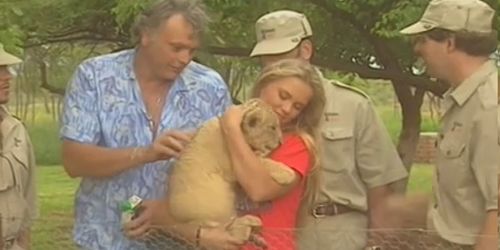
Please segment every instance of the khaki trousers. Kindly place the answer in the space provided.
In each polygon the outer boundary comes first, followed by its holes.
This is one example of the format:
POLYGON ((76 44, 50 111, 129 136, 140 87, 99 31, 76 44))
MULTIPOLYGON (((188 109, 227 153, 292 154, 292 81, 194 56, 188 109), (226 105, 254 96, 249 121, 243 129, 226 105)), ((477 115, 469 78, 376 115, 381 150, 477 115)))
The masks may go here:
POLYGON ((320 218, 316 218, 309 216, 303 219, 297 233, 298 245, 299 250, 361 250, 366 246, 367 236, 367 231, 366 231, 368 223, 367 218, 364 214, 356 212, 352 212, 333 216, 328 216, 320 218))

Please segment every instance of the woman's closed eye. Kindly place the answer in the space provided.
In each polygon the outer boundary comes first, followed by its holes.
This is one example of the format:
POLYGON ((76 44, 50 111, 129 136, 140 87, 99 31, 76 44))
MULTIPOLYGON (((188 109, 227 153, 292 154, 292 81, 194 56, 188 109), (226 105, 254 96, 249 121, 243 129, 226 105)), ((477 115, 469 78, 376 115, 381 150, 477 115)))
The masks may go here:
POLYGON ((295 110, 300 111, 304 109, 304 105, 300 103, 296 103, 293 105, 294 109, 297 109, 295 110))
POLYGON ((286 100, 290 98, 291 96, 288 92, 284 91, 279 91, 279 96, 282 100, 286 100))

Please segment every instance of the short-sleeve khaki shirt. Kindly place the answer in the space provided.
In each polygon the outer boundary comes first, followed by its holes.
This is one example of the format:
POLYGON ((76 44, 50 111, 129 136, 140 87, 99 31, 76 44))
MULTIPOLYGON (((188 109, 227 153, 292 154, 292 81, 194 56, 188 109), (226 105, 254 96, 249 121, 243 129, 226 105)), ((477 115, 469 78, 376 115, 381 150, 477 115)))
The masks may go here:
POLYGON ((434 179, 434 187, 436 199, 434 207, 431 211, 432 225, 443 238, 449 241, 461 244, 473 245, 482 228, 487 211, 497 209, 498 189, 496 172, 498 168, 498 139, 497 110, 498 72, 493 62, 489 61, 457 87, 448 91, 445 95, 441 120, 442 126, 439 134, 436 167, 436 173, 434 179))
POLYGON ((3 120, 0 124, 0 128, 2 133, 2 148, 0 151, 0 213, 2 217, 2 233, 1 237, 5 240, 17 238, 22 230, 29 228, 37 215, 35 184, 35 160, 31 142, 27 132, 23 124, 18 120, 9 114, 4 106, 0 106, 0 114, 3 120))
POLYGON ((331 81, 323 77, 323 83, 327 100, 322 127, 323 148, 322 161, 322 176, 320 192, 317 198, 318 203, 331 201, 348 206, 359 211, 368 211, 367 201, 368 189, 388 184, 403 179, 408 175, 386 129, 376 113, 370 100, 365 94, 360 91, 336 81, 331 81))

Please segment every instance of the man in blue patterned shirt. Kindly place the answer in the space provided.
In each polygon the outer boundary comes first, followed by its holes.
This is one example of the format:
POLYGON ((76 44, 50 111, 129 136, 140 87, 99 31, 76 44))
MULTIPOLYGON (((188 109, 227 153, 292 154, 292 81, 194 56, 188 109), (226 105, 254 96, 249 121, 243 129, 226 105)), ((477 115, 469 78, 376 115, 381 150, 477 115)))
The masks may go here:
POLYGON ((211 69, 192 61, 193 55, 199 45, 199 39, 207 19, 200 1, 172 0, 157 3, 139 17, 133 30, 136 41, 136 48, 89 59, 79 65, 67 89, 60 133, 63 143, 62 151, 64 168, 71 177, 81 177, 82 181, 76 195, 74 239, 77 245, 84 249, 145 249, 144 243, 127 238, 122 231, 121 216, 119 205, 133 195, 150 200, 164 198, 167 170, 189 140, 190 134, 205 121, 222 114, 231 101, 226 85, 220 75, 211 69))

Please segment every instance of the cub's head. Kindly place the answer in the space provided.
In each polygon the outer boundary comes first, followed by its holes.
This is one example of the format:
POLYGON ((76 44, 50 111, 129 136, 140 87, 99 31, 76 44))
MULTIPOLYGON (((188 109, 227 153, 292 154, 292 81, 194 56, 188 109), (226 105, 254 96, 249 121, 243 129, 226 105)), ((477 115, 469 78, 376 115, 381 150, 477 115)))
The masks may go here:
POLYGON ((259 99, 251 99, 243 104, 244 112, 241 128, 247 142, 258 156, 265 156, 267 155, 281 144, 282 137, 278 118, 269 106, 259 99))

